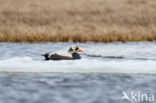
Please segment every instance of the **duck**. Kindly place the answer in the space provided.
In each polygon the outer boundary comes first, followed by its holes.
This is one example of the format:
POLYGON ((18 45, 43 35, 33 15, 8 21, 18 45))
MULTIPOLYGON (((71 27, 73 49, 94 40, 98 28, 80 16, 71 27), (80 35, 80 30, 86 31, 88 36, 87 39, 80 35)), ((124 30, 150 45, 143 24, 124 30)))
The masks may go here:
POLYGON ((81 59, 81 57, 79 53, 79 52, 83 52, 84 51, 78 48, 80 47, 77 46, 73 46, 75 47, 71 47, 67 50, 69 51, 64 52, 66 51, 59 51, 55 53, 48 53, 41 55, 45 57, 45 60, 72 60, 81 59))

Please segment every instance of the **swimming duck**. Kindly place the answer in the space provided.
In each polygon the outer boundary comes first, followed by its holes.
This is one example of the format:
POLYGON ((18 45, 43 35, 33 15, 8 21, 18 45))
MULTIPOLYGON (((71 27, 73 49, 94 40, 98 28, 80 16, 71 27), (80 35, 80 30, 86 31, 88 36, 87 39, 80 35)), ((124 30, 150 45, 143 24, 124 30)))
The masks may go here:
POLYGON ((68 51, 68 52, 61 51, 54 53, 47 53, 41 56, 44 56, 45 58, 45 60, 70 60, 81 59, 81 56, 77 53, 79 52, 83 52, 83 50, 80 50, 78 46, 73 46, 75 47, 70 47, 68 51))

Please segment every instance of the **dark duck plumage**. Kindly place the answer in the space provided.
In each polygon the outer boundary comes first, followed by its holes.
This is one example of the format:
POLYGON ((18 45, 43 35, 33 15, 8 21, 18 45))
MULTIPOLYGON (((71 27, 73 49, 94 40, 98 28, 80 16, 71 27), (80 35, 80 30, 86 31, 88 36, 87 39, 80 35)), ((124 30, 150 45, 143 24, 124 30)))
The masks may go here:
POLYGON ((45 57, 45 60, 70 60, 81 59, 81 56, 76 52, 82 52, 84 51, 80 50, 78 46, 76 46, 72 48, 71 46, 68 51, 69 52, 63 52, 53 53, 55 54, 51 53, 47 53, 43 55, 41 55, 45 57))

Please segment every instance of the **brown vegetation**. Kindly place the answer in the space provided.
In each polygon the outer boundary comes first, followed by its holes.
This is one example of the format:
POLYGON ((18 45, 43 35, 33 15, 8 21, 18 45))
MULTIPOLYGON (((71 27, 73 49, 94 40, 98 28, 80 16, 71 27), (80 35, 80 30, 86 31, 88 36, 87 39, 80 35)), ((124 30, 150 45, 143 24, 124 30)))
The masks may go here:
POLYGON ((81 42, 91 41, 96 42, 113 42, 120 41, 124 42, 131 41, 151 41, 156 40, 156 0, 0 0, 0 41, 3 42, 55 42, 59 41, 66 42, 68 41, 81 42))

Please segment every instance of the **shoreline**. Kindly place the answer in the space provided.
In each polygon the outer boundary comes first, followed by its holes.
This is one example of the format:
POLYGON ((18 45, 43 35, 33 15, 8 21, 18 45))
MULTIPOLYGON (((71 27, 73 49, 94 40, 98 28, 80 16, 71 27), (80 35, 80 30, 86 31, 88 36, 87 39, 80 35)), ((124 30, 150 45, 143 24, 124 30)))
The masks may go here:
POLYGON ((156 41, 156 34, 121 34, 117 33, 96 35, 92 34, 85 35, 79 34, 71 35, 73 34, 59 35, 60 34, 56 35, 42 34, 30 34, 32 33, 24 34, 17 34, 3 33, 5 34, 0 34, 0 42, 25 42, 32 43, 52 42, 102 42, 104 43, 119 42, 150 42, 156 41))

